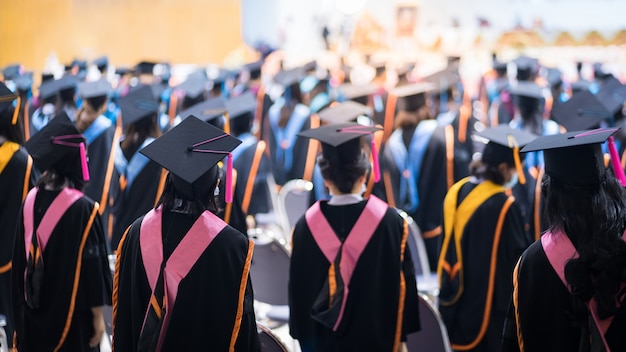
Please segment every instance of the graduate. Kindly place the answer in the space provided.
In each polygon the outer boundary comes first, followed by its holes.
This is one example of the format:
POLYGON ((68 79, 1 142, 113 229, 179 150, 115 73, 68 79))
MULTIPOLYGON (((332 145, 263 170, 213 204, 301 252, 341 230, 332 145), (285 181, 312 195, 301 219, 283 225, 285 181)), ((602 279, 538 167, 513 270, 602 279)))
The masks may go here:
POLYGON ((302 351, 400 351, 407 335, 420 329, 416 280, 410 253, 407 249, 408 224, 394 209, 375 196, 363 199, 362 195, 370 165, 368 153, 361 146, 361 137, 374 132, 379 128, 348 123, 328 125, 302 132, 301 136, 321 140, 322 155, 317 159, 332 198, 314 204, 296 224, 293 233, 289 281, 290 335, 299 341, 302 351))
POLYGON ((133 89, 127 96, 120 98, 121 116, 124 128, 124 135, 116 149, 115 164, 117 172, 120 176, 120 192, 112 209, 114 223, 111 241, 111 249, 115 250, 126 228, 131 225, 133 221, 154 207, 159 198, 165 184, 166 172, 155 162, 146 157, 138 151, 151 143, 161 135, 157 121, 158 105, 152 94, 151 86, 143 85, 139 88, 133 89))
POLYGON ((132 224, 118 246, 114 281, 113 348, 117 351, 260 351, 253 305, 253 294, 249 273, 254 243, 216 216, 217 204, 216 198, 220 171, 216 164, 240 144, 239 140, 191 115, 140 152, 170 171, 164 192, 157 206, 132 224))
POLYGON ((276 191, 269 188, 268 177, 271 177, 271 167, 269 158, 266 152, 266 143, 257 139, 251 132, 256 103, 256 99, 252 92, 247 92, 226 101, 226 107, 230 121, 231 134, 242 141, 241 145, 232 151, 233 166, 236 171, 237 178, 233 200, 237 207, 241 207, 241 213, 233 212, 230 223, 232 227, 247 229, 246 220, 251 216, 254 221, 257 214, 268 214, 273 212, 271 192, 276 191), (237 219, 237 214, 243 215, 245 219, 237 219), (234 224, 237 222, 241 223, 243 220, 243 224, 234 224))
POLYGON ((84 188, 84 193, 93 199, 99 202, 99 213, 103 221, 103 226, 108 239, 112 237, 112 229, 113 216, 110 210, 119 191, 119 175, 115 169, 114 162, 121 134, 121 127, 115 124, 108 118, 104 114, 107 108, 108 95, 111 90, 110 84, 105 79, 94 82, 81 83, 78 89, 78 93, 83 100, 81 108, 77 114, 75 124, 86 140, 90 158, 89 169, 91 178, 84 188))
POLYGON ((18 118, 18 107, 13 105, 17 100, 18 96, 10 91, 5 84, 0 83, 0 194, 2 194, 2 201, 0 201, 0 313, 7 318, 7 325, 4 330, 9 338, 9 350, 12 346, 13 324, 11 301, 11 283, 12 251, 17 223, 19 219, 19 211, 28 191, 35 185, 38 174, 32 165, 33 161, 23 146, 23 138, 18 118))
POLYGON ((281 186, 291 179, 303 178, 305 172, 306 158, 308 151, 308 139, 296 138, 299 132, 309 129, 311 125, 310 110, 307 106, 303 104, 299 83, 304 71, 300 67, 286 71, 281 71, 276 75, 275 80, 284 87, 283 94, 269 109, 267 122, 269 126, 269 145, 273 174, 276 184, 281 186))
POLYGON ((102 306, 111 304, 111 275, 107 258, 107 244, 98 210, 99 205, 80 190, 89 178, 86 156, 85 140, 65 114, 61 113, 27 142, 25 146, 32 157, 35 165, 43 174, 36 186, 28 193, 19 216, 13 253, 12 292, 17 349, 21 351, 98 351, 105 328, 102 306))
POLYGON ((547 231, 523 253, 516 266, 513 276, 513 293, 505 327, 502 351, 626 351, 626 308, 624 304, 624 289, 626 274, 626 245, 625 240, 626 220, 626 178, 619 164, 618 156, 612 139, 618 128, 605 128, 541 137, 528 144, 522 151, 544 150, 545 174, 542 181, 542 189, 546 198, 547 231), (613 172, 606 169, 601 145, 608 139, 613 172))
POLYGON ((514 198, 504 192, 515 184, 522 167, 518 149, 534 139, 534 135, 502 125, 485 130, 477 135, 490 141, 485 147, 481 159, 472 163, 472 175, 454 184, 447 193, 444 202, 444 219, 441 252, 437 268, 440 283, 439 310, 447 329, 453 350, 474 351, 497 351, 500 345, 503 324, 510 298, 512 285, 511 274, 516 261, 532 240, 525 231, 521 211, 514 198))

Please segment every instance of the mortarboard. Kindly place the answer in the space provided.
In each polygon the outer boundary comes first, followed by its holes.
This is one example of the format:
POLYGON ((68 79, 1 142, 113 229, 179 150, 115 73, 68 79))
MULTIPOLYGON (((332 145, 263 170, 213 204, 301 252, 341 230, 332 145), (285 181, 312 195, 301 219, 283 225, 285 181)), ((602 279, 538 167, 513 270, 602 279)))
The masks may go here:
MULTIPOLYGON (((360 138, 382 129, 378 127, 365 126, 354 123, 343 123, 341 124, 332 124, 326 125, 313 129, 309 129, 299 133, 298 136, 315 139, 321 142, 323 157, 335 166, 340 166, 346 164, 350 164, 359 159, 362 152, 360 138)), ((375 181, 379 181, 380 175, 378 160, 378 152, 373 138, 371 138, 372 148, 372 156, 374 164, 375 181)))
MULTIPOLYGON (((11 91, 4 83, 0 82, 0 117, 4 111, 14 103, 12 102, 20 97, 11 91)), ((11 121, 11 124, 14 125, 17 123, 17 120, 19 109, 15 108, 11 121)), ((19 99, 18 104, 19 106, 19 99)))
POLYGON ((208 81, 205 79, 197 77, 190 77, 185 81, 178 86, 177 88, 185 93, 185 97, 186 96, 191 99, 196 99, 200 97, 206 90, 207 85, 208 81))
POLYGON ((108 57, 106 56, 102 56, 97 58, 92 62, 98 69, 99 70, 103 70, 107 68, 109 63, 108 57))
POLYGON ((539 65, 539 61, 535 58, 530 57, 522 54, 513 60, 514 65, 515 64, 517 72, 517 80, 528 80, 537 70, 539 65))
POLYGON ((117 67, 115 70, 115 74, 122 76, 133 72, 133 70, 127 67, 117 67))
POLYGON ((39 94, 40 98, 44 100, 53 96, 57 94, 61 91, 71 89, 75 89, 77 85, 77 81, 75 77, 70 75, 66 75, 61 78, 57 80, 52 80, 44 81, 41 85, 39 89, 39 94))
POLYGON ((579 186, 594 185, 605 179, 605 171, 604 155, 600 145, 608 139, 612 165, 616 176, 624 187, 626 181, 613 140, 612 135, 617 132, 618 128, 605 128, 585 131, 577 131, 554 135, 539 137, 522 149, 523 152, 543 150, 546 174, 562 183, 579 186))
POLYGON ((33 72, 24 72, 24 73, 14 79, 17 89, 22 91, 26 91, 30 90, 33 84, 33 72))
POLYGON ((520 149, 535 139, 537 136, 531 133, 521 130, 512 128, 505 124, 486 129, 480 132, 474 134, 489 141, 483 150, 482 161, 491 165, 497 165, 503 162, 516 167, 521 184, 525 184, 525 180, 520 158, 520 149))
POLYGON ((119 104, 121 111, 122 121, 124 127, 137 122, 144 118, 150 117, 157 113, 160 107, 154 98, 151 87, 147 85, 143 85, 131 91, 125 96, 119 99, 119 104))
POLYGON ((157 63, 156 62, 146 61, 140 61, 135 67, 135 73, 139 75, 140 74, 147 74, 152 75, 153 73, 154 67, 155 67, 157 63))
POLYGON ((12 80, 13 80, 22 74, 21 73, 22 68, 21 64, 13 64, 4 68, 2 71, 3 76, 5 81, 12 80))
POLYGON ((565 102, 560 104, 556 104, 553 108, 552 118, 561 125, 565 127, 567 131, 577 131, 597 127, 601 121, 610 119, 612 115, 600 101, 598 98, 588 91, 581 91, 565 102))
POLYGON ((549 68, 547 69, 546 78, 547 82, 552 86, 556 86, 561 83, 562 83, 562 73, 559 69, 553 68, 549 68))
POLYGON ((571 83, 571 88, 573 96, 574 95, 579 92, 585 91, 589 91, 589 88, 591 84, 591 82, 582 79, 575 82, 571 83))
POLYGON ((444 92, 454 88, 461 82, 461 78, 457 68, 453 66, 443 70, 427 76, 422 79, 425 82, 431 82, 434 86, 432 91, 439 92, 444 92))
POLYGON ((91 82, 82 82, 78 84, 78 93, 82 98, 86 99, 107 96, 111 93, 113 89, 110 83, 105 79, 100 80, 91 82))
POLYGON ((539 100, 544 98, 543 91, 542 87, 533 82, 524 81, 520 81, 510 86, 510 93, 516 96, 520 96, 537 99, 539 100))
POLYGON ((250 79, 257 79, 261 74, 262 64, 263 66, 264 60, 262 59, 257 61, 249 63, 243 65, 242 70, 248 71, 250 75, 250 79))
POLYGON ((341 95, 344 100, 351 100, 366 104, 370 96, 374 94, 379 90, 378 86, 372 83, 368 84, 358 84, 346 83, 339 86, 339 91, 341 95))
POLYGON ((274 77, 274 81, 280 85, 286 88, 299 83, 301 79, 306 73, 301 67, 297 67, 292 69, 279 71, 274 77))
POLYGON ((435 84, 422 82, 423 83, 418 83, 410 84, 394 88, 388 94, 398 98, 393 108, 398 111, 408 111, 412 112, 416 111, 424 105, 426 104, 426 100, 425 93, 432 91, 436 86, 435 84))
POLYGON ((227 113, 226 103, 224 99, 220 97, 216 97, 199 103, 192 106, 179 113, 179 116, 184 119, 190 116, 194 116, 199 119, 203 121, 208 122, 227 113))
POLYGON ((256 106, 256 99, 253 93, 247 92, 239 96, 230 99, 225 101, 225 107, 228 113, 230 119, 234 119, 238 117, 242 116, 247 113, 254 113, 256 106))
POLYGON ((43 72, 41 75, 41 83, 52 80, 55 78, 53 73, 51 73, 43 72))
MULTIPOLYGON (((187 185, 191 185, 237 147, 241 141, 217 128, 193 116, 190 116, 140 151, 144 155, 184 181, 187 185)), ((229 202, 232 198, 232 194, 228 195, 232 190, 232 157, 229 155, 226 176, 226 201, 229 202)))
POLYGON ((620 81, 614 77, 608 77, 601 85, 599 90, 596 95, 599 101, 610 111, 611 115, 613 115, 619 112, 623 109, 624 103, 626 99, 626 86, 622 85, 620 81))
POLYGON ((365 105, 352 101, 346 101, 324 109, 318 113, 320 119, 330 124, 353 122, 360 116, 368 116, 371 120, 372 114, 372 109, 365 105))
POLYGON ((89 175, 86 158, 85 143, 84 137, 79 132, 64 111, 57 115, 37 133, 30 138, 25 144, 27 150, 33 159, 35 166, 42 172, 49 169, 54 169, 65 175, 71 175, 77 172, 79 161, 81 165, 83 180, 88 181, 89 175))

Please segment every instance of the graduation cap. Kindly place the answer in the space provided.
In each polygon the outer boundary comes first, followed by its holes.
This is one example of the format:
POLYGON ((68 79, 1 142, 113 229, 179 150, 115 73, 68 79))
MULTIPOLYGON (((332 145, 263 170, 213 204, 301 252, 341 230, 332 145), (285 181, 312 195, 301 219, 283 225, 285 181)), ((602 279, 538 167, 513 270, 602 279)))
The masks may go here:
POLYGON ((346 101, 332 106, 322 110, 318 113, 320 119, 330 124, 353 122, 359 117, 362 116, 372 117, 372 109, 365 105, 352 101, 346 101))
POLYGON ((262 59, 257 61, 249 63, 243 65, 242 70, 248 71, 250 75, 250 79, 258 79, 261 75, 261 71, 264 60, 262 59))
POLYGON ((488 142, 483 151, 482 157, 482 161, 491 165, 497 165, 503 162, 516 167, 519 178, 521 184, 525 184, 525 179, 520 157, 520 149, 535 139, 537 136, 531 133, 517 129, 514 129, 505 124, 486 129, 480 132, 474 133, 478 136, 488 140, 488 142))
POLYGON ((190 77, 185 81, 178 86, 178 89, 184 92, 187 97, 194 100, 200 98, 202 94, 206 91, 208 80, 197 77, 190 77))
POLYGON ((140 61, 135 67, 135 73, 138 74, 147 74, 152 75, 153 73, 154 68, 157 63, 156 62, 146 61, 140 61))
POLYGON ((125 96, 119 99, 119 104, 121 111, 123 125, 124 127, 137 122, 144 118, 150 117, 157 113, 159 109, 159 105, 154 98, 151 87, 147 85, 143 85, 138 88, 131 91, 125 96))
POLYGON ((539 65, 539 61, 535 58, 530 57, 525 55, 521 55, 516 58, 513 61, 516 67, 517 73, 517 80, 523 81, 529 79, 537 70, 539 65))
POLYGON ((190 116, 194 116, 202 121, 209 122, 214 119, 223 116, 227 114, 228 112, 226 105, 226 101, 222 97, 217 97, 199 103, 192 106, 186 109, 179 113, 180 117, 184 119, 190 116))
POLYGON ((553 87, 558 85, 563 82, 562 81, 562 73, 559 69, 553 68, 549 68, 547 69, 546 78, 547 82, 553 87))
POLYGON ((225 107, 228 113, 230 119, 234 119, 238 117, 242 116, 247 113, 254 113, 256 106, 256 99, 253 93, 247 92, 239 96, 230 99, 225 101, 225 107))
POLYGON ((521 81, 516 84, 510 86, 510 92, 512 95, 525 97, 539 100, 544 98, 543 92, 543 88, 533 82, 521 81))
POLYGON ((105 78, 100 80, 91 82, 83 82, 79 83, 77 89, 80 96, 85 99, 107 96, 114 90, 111 85, 105 78))
POLYGON ((115 70, 115 74, 122 76, 128 74, 132 73, 133 71, 133 70, 127 67, 117 67, 115 70))
POLYGON ((54 80, 54 74, 52 73, 43 72, 41 75, 41 83, 52 80, 54 80))
POLYGON ((432 90, 438 92, 444 92, 455 88, 461 82, 461 78, 457 67, 452 66, 423 78, 423 81, 432 83, 434 86, 432 90))
POLYGON ((77 86, 77 81, 76 76, 66 75, 61 78, 57 80, 49 80, 42 83, 39 89, 39 95, 41 99, 47 99, 57 94, 62 91, 70 89, 75 89, 77 86))
POLYGON ((358 102, 362 104, 367 104, 370 96, 374 94, 379 90, 378 86, 372 83, 366 84, 360 84, 344 83, 339 87, 339 91, 341 96, 344 100, 350 100, 358 102))
POLYGON ((299 83, 302 77, 306 76, 306 72, 300 67, 287 70, 282 70, 277 73, 274 78, 274 81, 278 84, 286 88, 299 83))
MULTIPOLYGON (((397 111, 407 111, 412 112, 416 111, 426 104, 426 93, 432 91, 436 86, 435 84, 426 82, 410 84, 394 88, 388 94, 395 96, 397 100, 393 109, 397 111)), ((390 103, 389 108, 392 108, 390 103)), ((388 103, 389 105, 389 98, 388 103)))
POLYGON ((596 95, 599 101, 610 111, 611 115, 613 115, 619 112, 623 109, 624 103, 626 100, 626 86, 622 85, 621 82, 614 77, 610 77, 605 80, 601 85, 599 90, 596 95))
POLYGON ((21 64, 13 64, 4 68, 2 71, 3 76, 5 81, 9 80, 13 80, 19 76, 20 76, 22 68, 21 64))
POLYGON ((63 110, 61 113, 57 115, 37 133, 30 138, 25 144, 27 150, 33 159, 35 166, 42 172, 46 170, 53 169, 65 175, 74 175, 77 171, 79 161, 81 166, 83 181, 89 181, 89 175, 86 156, 86 146, 84 137, 80 133, 63 110))
MULTIPOLYGON (((321 142, 323 157, 335 166, 340 166, 346 164, 350 164, 358 160, 362 153, 360 137, 372 134, 382 128, 371 126, 365 126, 354 123, 343 123, 326 125, 313 129, 309 129, 299 133, 298 136, 316 139, 321 142)), ((380 178, 380 173, 378 159, 378 154, 374 138, 371 138, 373 164, 375 179, 377 183, 380 178)))
MULTIPOLYGON (((3 113, 8 107, 12 105, 14 100, 18 99, 18 106, 19 104, 19 96, 11 91, 4 83, 0 82, 0 116, 4 115, 3 113)), ((15 108, 11 121, 11 124, 14 125, 17 123, 17 120, 19 109, 15 108)))
POLYGON ((592 83, 586 80, 580 79, 578 81, 571 83, 571 88, 573 96, 574 95, 580 92, 585 91, 589 91, 590 86, 591 84, 592 83))
POLYGON ((17 89, 22 91, 26 91, 30 90, 33 84, 33 72, 25 72, 19 76, 14 79, 14 83, 16 84, 17 89))
MULTIPOLYGON (((229 155, 226 176, 226 201, 230 202, 232 198, 232 157, 231 152, 242 142, 236 138, 211 125, 204 122, 194 116, 190 116, 140 151, 144 155, 160 165, 182 180, 177 186, 187 189, 197 180, 212 168, 227 155, 229 155)), ((174 178, 175 186, 178 182, 174 178)))
POLYGON ((107 56, 102 56, 97 58, 92 62, 94 66, 96 66, 98 70, 102 71, 108 67, 109 61, 107 56))
POLYGON ((611 161, 615 175, 620 181, 622 186, 626 186, 626 181, 612 137, 618 130, 618 128, 602 128, 585 131, 577 131, 554 135, 539 137, 524 147, 521 152, 527 152, 543 150, 545 165, 545 172, 551 177, 563 183, 579 186, 585 186, 599 183, 606 178, 604 156, 601 146, 608 138, 609 142, 609 149, 611 156, 611 161))
POLYGON ((612 115, 600 101, 598 98, 588 91, 583 91, 574 95, 567 101, 561 104, 557 104, 553 107, 552 118, 561 125, 565 127, 567 131, 576 131, 583 130, 598 126, 602 121, 610 119, 612 115))

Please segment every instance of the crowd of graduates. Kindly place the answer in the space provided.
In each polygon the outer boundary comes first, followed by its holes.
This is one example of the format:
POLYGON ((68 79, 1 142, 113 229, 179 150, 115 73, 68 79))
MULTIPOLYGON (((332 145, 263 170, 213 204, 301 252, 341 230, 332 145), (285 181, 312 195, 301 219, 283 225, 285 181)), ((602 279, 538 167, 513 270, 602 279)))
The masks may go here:
MULTIPOLYGON (((550 228, 542 188, 546 161, 541 147, 520 155, 520 150, 534 138, 599 128, 622 127, 626 87, 600 65, 594 65, 594 80, 565 81, 559 69, 543 66, 537 59, 522 55, 510 62, 500 62, 494 55, 492 69, 482 76, 476 96, 469 96, 459 69, 463 57, 450 57, 443 70, 418 78, 412 69, 394 70, 397 84, 389 88, 385 63, 364 62, 372 69, 370 77, 360 77, 346 66, 330 69, 314 62, 291 68, 270 68, 264 57, 232 70, 209 65, 190 72, 179 84, 172 78, 169 64, 142 61, 133 68, 111 71, 106 56, 90 62, 74 60, 60 77, 44 74, 38 87, 33 87, 33 73, 19 64, 4 68, 0 88, 0 187, 2 194, 0 221, 0 313, 12 320, 10 281, 16 226, 20 224, 20 210, 29 190, 41 181, 47 155, 39 156, 24 147, 55 119, 66 118, 84 140, 79 149, 86 154, 82 192, 98 204, 96 208, 104 241, 88 248, 114 255, 127 232, 139 231, 130 226, 157 205, 170 184, 167 163, 139 152, 184 124, 193 116, 238 139, 241 144, 223 152, 224 160, 215 161, 221 171, 215 175, 216 215, 242 234, 265 223, 277 222, 273 200, 279 189, 292 179, 309 180, 314 186, 309 204, 334 196, 328 187, 328 172, 317 161, 322 148, 319 140, 300 135, 319 127, 347 124, 375 127, 361 139, 372 166, 365 175, 362 192, 366 200, 371 195, 407 213, 417 224, 426 245, 430 267, 437 271, 441 285, 440 307, 454 349, 495 351, 500 345, 513 285, 513 271, 520 254, 550 228), (480 188, 483 180, 491 180, 500 188, 480 188), (464 197, 473 201, 473 209, 462 208, 464 197), (86 74, 89 68, 100 72, 96 80, 86 74), (475 238, 486 233, 489 239, 479 243, 475 238), (475 187, 485 196, 470 197, 475 187)), ((619 158, 626 146, 622 131, 612 130, 615 135, 602 145, 602 152, 619 158)), ((626 156, 612 164, 623 171, 626 156)), ((85 203, 84 217, 89 218, 91 204, 85 203)))

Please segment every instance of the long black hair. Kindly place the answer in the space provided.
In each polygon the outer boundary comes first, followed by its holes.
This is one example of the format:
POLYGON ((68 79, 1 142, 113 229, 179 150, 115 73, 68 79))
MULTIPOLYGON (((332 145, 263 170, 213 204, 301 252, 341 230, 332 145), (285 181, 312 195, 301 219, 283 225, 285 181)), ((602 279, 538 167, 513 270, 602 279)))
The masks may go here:
POLYGON ((362 149, 360 156, 351 163, 342 163, 341 165, 337 165, 320 155, 317 160, 323 178, 333 183, 336 188, 342 193, 346 194, 351 193, 358 178, 364 175, 366 175, 370 167, 369 157, 363 147, 365 143, 361 143, 362 149))
POLYGON ((215 214, 221 210, 219 206, 218 197, 214 192, 221 178, 222 172, 218 166, 214 166, 201 176, 192 184, 185 181, 181 178, 171 173, 168 174, 163 192, 155 207, 162 205, 165 211, 172 211, 185 213, 193 215, 198 215, 207 210, 215 214))
POLYGON ((9 105, 4 111, 0 113, 0 135, 4 137, 10 141, 18 144, 23 145, 24 141, 24 136, 21 123, 12 124, 12 120, 15 109, 20 107, 14 107, 13 105, 9 105))
POLYGON ((586 186, 576 186, 564 183, 545 175, 542 181, 542 191, 546 199, 546 213, 550 232, 561 231, 567 235, 579 253, 579 257, 568 261, 565 267, 565 276, 573 294, 574 314, 575 318, 584 325, 588 320, 587 304, 592 297, 596 300, 598 307, 598 315, 602 319, 612 316, 617 310, 615 297, 620 289, 620 283, 626 281, 626 243, 620 239, 626 228, 626 192, 612 174, 608 170, 603 180, 597 184, 586 186))

